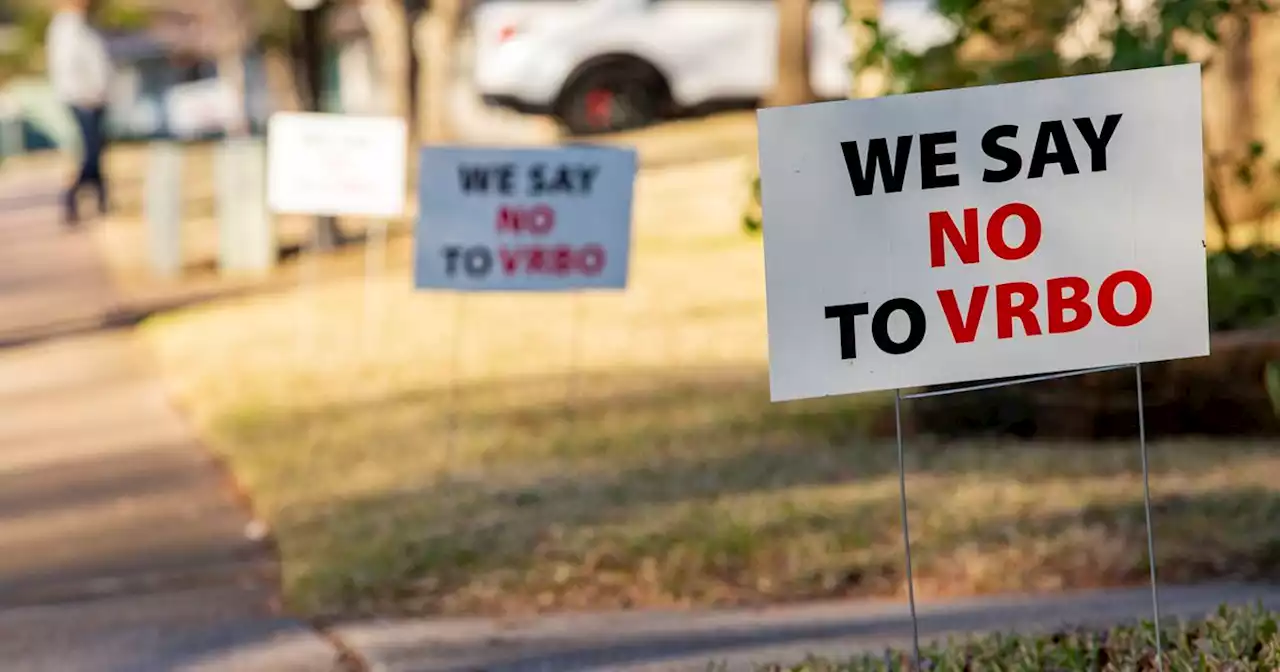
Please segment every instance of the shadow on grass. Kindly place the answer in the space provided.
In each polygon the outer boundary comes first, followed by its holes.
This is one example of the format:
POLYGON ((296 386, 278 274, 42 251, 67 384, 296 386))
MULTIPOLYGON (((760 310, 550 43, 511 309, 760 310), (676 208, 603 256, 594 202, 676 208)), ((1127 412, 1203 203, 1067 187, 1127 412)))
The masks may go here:
POLYGON ((0 350, 29 346, 56 339, 87 335, 103 332, 131 329, 154 316, 195 306, 208 302, 250 294, 252 290, 240 288, 221 288, 216 290, 184 293, 180 296, 122 304, 99 315, 83 319, 72 319, 9 330, 0 330, 0 350))
MULTIPOLYGON (((716 493, 658 494, 579 509, 576 516, 546 520, 557 499, 569 496, 585 504, 607 484, 578 487, 567 481, 535 498, 508 492, 490 492, 476 484, 435 485, 438 501, 449 498, 474 502, 453 514, 473 516, 464 534, 431 534, 449 524, 412 513, 420 533, 398 545, 378 549, 331 585, 329 617, 380 614, 490 613, 684 606, 751 607, 830 598, 900 597, 905 586, 894 497, 815 512, 797 512, 761 525, 735 524, 732 514, 693 516, 654 535, 612 539, 599 531, 640 518, 655 504, 714 500, 716 493), (809 565, 810 573, 795 574, 769 561, 794 549, 807 549, 806 538, 815 534, 842 548, 825 562, 809 565), (361 583, 359 577, 394 569, 385 582, 361 583), (502 509, 501 522, 478 523, 492 518, 502 509), (590 544, 574 543, 580 531, 590 544)), ((1145 584, 1149 576, 1140 501, 1113 506, 1087 506, 1084 513, 996 519, 914 541, 916 580, 922 598, 1014 592, 1038 594, 1145 584), (956 572, 954 553, 967 546, 991 549, 992 562, 1006 562, 1000 582, 968 585, 956 572), (1010 556, 1044 545, 1056 547, 1054 554, 1031 563, 1019 563, 1010 556), (1071 534, 1085 523, 1092 532, 1086 539, 1071 534), (928 588, 950 582, 944 590, 928 588)), ((1280 582, 1280 530, 1256 522, 1275 519, 1280 492, 1252 490, 1156 499, 1157 565, 1163 585, 1185 585, 1224 580, 1270 583, 1280 582)), ((335 517, 353 516, 384 523, 421 506, 417 495, 405 494, 338 503, 335 509, 318 510, 306 525, 330 525, 335 517)))
MULTIPOLYGON (((891 442, 863 438, 887 400, 874 396, 769 405, 764 372, 754 368, 708 369, 585 375, 576 384, 591 393, 566 397, 565 379, 541 378, 427 390, 287 415, 262 409, 224 420, 218 430, 238 461, 252 461, 268 488, 304 490, 299 476, 319 469, 338 479, 376 466, 384 481, 373 491, 319 498, 307 491, 308 505, 287 507, 275 519, 295 607, 314 613, 461 613, 693 604, 762 604, 819 597, 893 595, 903 588, 896 453, 891 442), (263 458, 286 437, 310 436, 300 453, 263 458)), ((921 440, 907 446, 919 579, 939 593, 1111 585, 1145 578, 1139 459, 1136 444, 936 444, 921 440), (1017 515, 1001 516, 997 503, 961 502, 986 488, 1030 500, 1017 515), (1081 492, 1061 511, 1034 504, 1035 491, 1050 487, 1081 492)), ((1156 510, 1171 580, 1271 576, 1275 551, 1270 532, 1245 530, 1238 519, 1261 525, 1280 511, 1276 492, 1243 484, 1240 490, 1161 497, 1156 510), (1221 552, 1217 565, 1202 559, 1221 552)), ((1243 470, 1276 468, 1268 444, 1239 444, 1216 449, 1176 444, 1152 447, 1152 478, 1194 479, 1237 461, 1243 470)))
MULTIPOLYGON (((965 587, 965 579, 956 572, 957 549, 966 549, 1011 572, 999 582, 977 586, 976 593, 1015 590, 1038 592, 1146 584, 1150 576, 1145 512, 1140 489, 1120 501, 1082 501, 1076 510, 1052 513, 998 515, 938 532, 913 543, 918 574, 929 580, 965 587), (1040 553, 1029 562, 1017 563, 1015 555, 1029 550, 1040 553)), ((1246 485, 1236 489, 1218 488, 1195 493, 1153 494, 1152 511, 1158 578, 1161 584, 1181 585, 1223 580, 1270 583, 1280 581, 1280 498, 1280 490, 1246 485)), ((1193 476, 1198 466, 1188 463, 1184 476, 1193 476)))

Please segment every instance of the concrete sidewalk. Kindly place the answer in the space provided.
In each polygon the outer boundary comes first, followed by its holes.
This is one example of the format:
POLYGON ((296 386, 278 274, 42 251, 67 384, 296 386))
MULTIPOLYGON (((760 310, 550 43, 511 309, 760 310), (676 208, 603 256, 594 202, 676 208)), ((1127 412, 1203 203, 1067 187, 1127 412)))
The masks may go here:
POLYGON ((335 649, 308 628, 272 613, 277 571, 267 547, 245 535, 250 519, 212 459, 171 407, 147 357, 128 329, 114 328, 115 296, 87 232, 65 232, 58 224, 56 174, 0 175, 0 395, 5 411, 0 417, 0 656, 5 670, 130 671, 205 669, 322 671, 337 669, 335 649))
MULTIPOLYGON (((710 664, 724 664, 726 670, 751 670, 768 663, 799 663, 810 653, 839 660, 863 653, 882 653, 887 647, 910 650, 911 627, 906 603, 835 602, 755 610, 668 612, 633 612, 553 616, 518 623, 486 619, 394 620, 356 623, 335 628, 336 634, 379 672, 705 672, 710 664)), ((1036 597, 996 597, 923 605, 919 609, 921 640, 940 640, 976 632, 1003 631, 1047 631, 1066 626, 1104 627, 1151 618, 1151 595, 1148 587, 1036 597)), ((1273 609, 1280 609, 1280 587, 1223 584, 1210 586, 1165 588, 1161 592, 1162 618, 1202 618, 1224 603, 1246 606, 1260 602, 1273 609)))

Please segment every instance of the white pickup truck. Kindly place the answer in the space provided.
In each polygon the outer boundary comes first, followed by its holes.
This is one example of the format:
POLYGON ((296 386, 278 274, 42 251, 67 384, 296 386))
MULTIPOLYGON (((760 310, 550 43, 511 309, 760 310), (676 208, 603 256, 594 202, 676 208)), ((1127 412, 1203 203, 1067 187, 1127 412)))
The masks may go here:
MULTIPOLYGON (((585 134, 623 130, 647 125, 654 120, 696 108, 723 104, 754 105, 775 85, 778 19, 776 0, 479 0, 473 11, 475 85, 486 103, 529 113, 550 115, 574 133, 585 134)), ((850 86, 852 48, 839 0, 812 0, 811 81, 816 94, 823 99, 845 98, 850 86)), ((950 25, 933 11, 930 0, 886 0, 881 22, 913 45, 926 46, 949 35, 950 25)))

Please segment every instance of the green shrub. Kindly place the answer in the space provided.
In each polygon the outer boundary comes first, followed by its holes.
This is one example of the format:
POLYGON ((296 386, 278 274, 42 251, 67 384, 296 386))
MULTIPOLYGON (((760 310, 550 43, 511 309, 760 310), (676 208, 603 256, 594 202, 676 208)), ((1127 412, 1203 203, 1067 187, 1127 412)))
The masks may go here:
MULTIPOLYGON (((1280 250, 1257 246, 1245 249, 1214 252, 1207 256, 1208 301, 1210 329, 1219 333, 1237 331, 1239 338, 1216 339, 1210 357, 1144 365, 1148 431, 1163 436, 1192 435, 1274 435, 1280 428, 1280 331, 1268 331, 1280 326, 1280 250)), ((971 392, 960 395, 915 400, 910 406, 911 423, 918 431, 945 439, 991 436, 1014 436, 1024 438, 1115 438, 1136 432, 1132 411, 1133 373, 1124 371, 971 392)))
MULTIPOLYGON (((972 670, 999 670, 1005 672, 1085 671, 1108 672, 1155 670, 1154 630, 1149 622, 1139 626, 1121 627, 1106 631, 1063 632, 1045 636, 999 634, 922 649, 922 668, 934 672, 964 672, 972 670)), ((1164 630, 1164 670, 1181 672, 1219 671, 1270 672, 1280 669, 1280 634, 1276 634, 1280 614, 1257 607, 1250 609, 1223 608, 1206 620, 1164 630)), ((758 669, 770 672, 884 672, 913 670, 909 653, 891 652, 845 661, 811 659, 797 664, 764 666, 758 669)))
POLYGON ((757 173, 752 180, 751 193, 750 200, 742 217, 742 224, 745 231, 749 234, 757 234, 761 232, 763 225, 761 211, 761 178, 757 173))
POLYGON ((1210 325, 1214 331, 1263 327, 1280 323, 1280 251, 1270 247, 1255 246, 1243 249, 1216 252, 1208 255, 1207 266, 1210 325))

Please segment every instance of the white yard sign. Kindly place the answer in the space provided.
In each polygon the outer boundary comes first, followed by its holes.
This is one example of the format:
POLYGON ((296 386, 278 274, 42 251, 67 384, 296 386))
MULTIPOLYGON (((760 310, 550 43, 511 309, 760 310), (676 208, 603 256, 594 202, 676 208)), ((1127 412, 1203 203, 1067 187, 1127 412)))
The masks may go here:
POLYGON ((268 205, 275 213, 341 216, 402 217, 405 207, 407 147, 407 126, 403 119, 391 117, 354 116, 332 114, 281 112, 270 117, 268 132, 268 205))
POLYGON ((1200 70, 1195 64, 1088 76, 759 111, 759 136, 764 224, 771 395, 775 401, 1199 356, 1209 353, 1205 263, 1200 70))
POLYGON ((420 165, 420 202, 415 244, 415 283, 418 288, 441 288, 468 291, 552 291, 596 288, 619 289, 627 286, 633 186, 637 159, 632 150, 598 147, 501 149, 485 148, 432 147, 422 150, 420 165))

